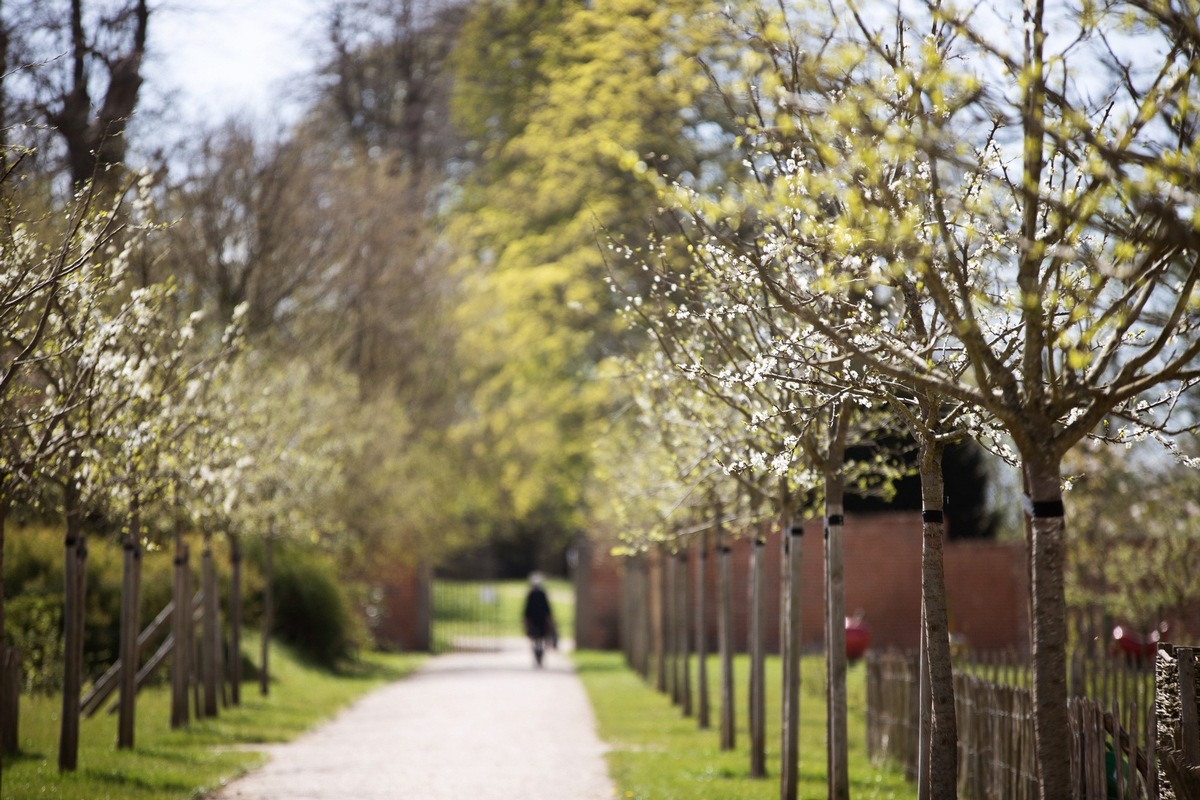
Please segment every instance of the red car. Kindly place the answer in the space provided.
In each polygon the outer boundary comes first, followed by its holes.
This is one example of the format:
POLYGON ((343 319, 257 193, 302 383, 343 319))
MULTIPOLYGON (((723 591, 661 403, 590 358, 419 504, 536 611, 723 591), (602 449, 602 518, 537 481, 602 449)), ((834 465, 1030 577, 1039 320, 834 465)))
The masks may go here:
POLYGON ((1158 643, 1165 631, 1165 625, 1161 625, 1156 629, 1147 634, 1141 634, 1126 626, 1118 625, 1113 628, 1111 652, 1113 656, 1123 656, 1132 661, 1139 663, 1155 657, 1158 643))
POLYGON ((846 617, 845 622, 846 656, 851 661, 855 661, 864 655, 869 646, 870 640, 869 628, 861 618, 854 618, 846 617))

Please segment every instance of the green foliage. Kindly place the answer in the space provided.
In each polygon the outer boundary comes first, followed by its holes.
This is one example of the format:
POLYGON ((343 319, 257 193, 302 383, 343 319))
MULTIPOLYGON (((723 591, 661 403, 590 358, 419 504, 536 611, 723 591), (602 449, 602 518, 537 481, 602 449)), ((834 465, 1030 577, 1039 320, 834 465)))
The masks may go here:
POLYGON ((62 602, 53 597, 30 595, 16 597, 7 602, 5 628, 9 643, 21 652, 21 685, 23 693, 51 694, 61 687, 63 674, 62 602))
POLYGON ((323 667, 333 668, 352 656, 367 640, 365 625, 352 611, 352 603, 346 588, 329 559, 318 553, 294 547, 290 547, 277 552, 274 562, 274 629, 280 639, 292 645, 302 656, 323 667))
POLYGON ((706 143, 688 129, 697 94, 690 55, 713 7, 702 0, 655 3, 633 0, 546 4, 524 1, 481 4, 464 29, 457 57, 456 109, 466 135, 473 138, 483 163, 467 182, 450 226, 460 249, 466 296, 458 312, 464 329, 461 345, 465 373, 473 388, 473 406, 456 433, 478 475, 477 512, 504 535, 530 529, 566 532, 581 525, 582 489, 591 471, 591 447, 605 433, 605 417, 622 404, 622 389, 605 378, 599 366, 624 337, 614 310, 604 240, 641 242, 655 228, 666 224, 655 192, 638 171, 698 172, 706 143))
MULTIPOLYGON (((1112 447, 1087 441, 1069 455, 1066 462, 1072 477, 1064 497, 1072 520, 1066 531, 1070 558, 1066 572, 1068 602, 1083 608, 1101 607, 1118 622, 1148 632, 1166 619, 1178 624, 1193 617, 1200 598, 1200 524, 1197 519, 1200 473, 1178 466, 1151 446, 1134 447, 1122 458, 1112 458, 1112 447)), ((1200 630, 1172 630, 1172 636, 1196 636, 1200 630)), ((1195 452, 1196 442, 1191 442, 1188 451, 1195 452)))
MULTIPOLYGON (((59 687, 62 675, 63 533, 50 527, 10 530, 5 557, 6 634, 23 652, 23 684, 31 690, 52 691, 59 687)), ((98 677, 115 659, 119 644, 120 602, 123 550, 109 538, 89 537, 84 652, 85 676, 98 677)), ((158 552, 142 555, 141 616, 144 626, 171 600, 172 563, 169 555, 158 552)))

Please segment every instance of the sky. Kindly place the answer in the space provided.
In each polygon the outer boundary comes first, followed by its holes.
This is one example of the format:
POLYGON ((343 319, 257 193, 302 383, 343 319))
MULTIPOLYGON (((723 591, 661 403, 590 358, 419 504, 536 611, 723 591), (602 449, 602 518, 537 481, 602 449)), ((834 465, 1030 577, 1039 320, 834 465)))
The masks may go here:
POLYGON ((150 59, 145 90, 155 104, 165 104, 171 117, 186 122, 201 119, 215 120, 233 115, 262 120, 287 119, 295 110, 297 101, 278 98, 295 97, 296 78, 312 68, 321 25, 318 0, 166 0, 153 8, 150 26, 150 59))

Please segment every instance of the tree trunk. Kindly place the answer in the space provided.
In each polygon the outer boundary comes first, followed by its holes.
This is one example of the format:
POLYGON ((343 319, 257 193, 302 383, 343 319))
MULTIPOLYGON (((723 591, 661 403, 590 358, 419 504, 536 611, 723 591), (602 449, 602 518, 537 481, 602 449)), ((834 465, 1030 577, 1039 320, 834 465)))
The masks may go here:
POLYGON ((783 634, 782 644, 783 676, 781 776, 781 800, 796 800, 798 789, 800 698, 801 685, 800 656, 802 641, 801 608, 803 524, 794 519, 791 508, 785 507, 781 515, 784 552, 785 579, 781 593, 783 600, 783 634))
POLYGON ((651 580, 651 566, 648 553, 644 553, 638 556, 637 573, 637 595, 638 603, 636 617, 637 622, 639 671, 646 684, 651 682, 653 627, 651 580))
POLYGON ((74 771, 77 767, 83 658, 84 612, 84 597, 86 593, 86 568, 87 552, 86 537, 82 529, 83 514, 79 486, 73 480, 68 482, 64 494, 64 507, 66 515, 66 536, 64 544, 64 671, 58 766, 60 772, 74 771))
POLYGON ((922 656, 927 666, 929 697, 932 706, 927 757, 929 766, 929 796, 934 800, 951 800, 957 797, 958 753, 958 739, 943 562, 944 519, 943 512, 944 484, 942 470, 942 444, 928 441, 922 449, 920 470, 923 501, 922 596, 925 650, 922 656))
POLYGON ((240 706, 240 688, 243 677, 241 648, 242 592, 242 550, 239 537, 231 533, 229 538, 230 542, 231 578, 229 615, 230 619, 230 679, 231 701, 234 706, 240 706))
POLYGON ((266 540, 264 544, 263 569, 264 585, 264 600, 261 642, 260 671, 260 694, 265 697, 269 694, 270 675, 269 670, 269 658, 274 612, 273 581, 273 552, 275 536, 274 523, 272 523, 266 540))
POLYGON ((765 614, 764 593, 766 541, 760 534, 755 539, 751 554, 750 567, 749 632, 750 665, 749 688, 750 770, 751 777, 761 778, 766 776, 765 660, 765 614))
POLYGON ((424 652, 431 653, 433 649, 433 589, 434 573, 433 568, 427 561, 423 561, 419 568, 419 586, 418 613, 419 625, 418 640, 414 645, 414 649, 424 652))
POLYGON ((668 657, 668 690, 673 705, 680 705, 682 698, 682 683, 680 671, 678 617, 679 616, 678 561, 676 554, 664 551, 666 578, 664 585, 664 639, 668 657))
MULTIPOLYGON (((4 568, 4 558, 6 535, 6 524, 9 507, 8 501, 0 498, 0 767, 2 767, 4 754, 14 754, 18 746, 18 707, 19 693, 15 696, 9 696, 8 687, 15 684, 16 680, 9 675, 10 659, 5 631, 6 618, 4 568)), ((6 64, 6 48, 5 33, 0 29, 0 54, 6 64)), ((0 101, 4 100, 1 88, 0 90, 0 101)), ((0 159, 0 169, 4 162, 0 159)))
POLYGON ((930 800, 930 764, 932 716, 928 662, 928 642, 925 601, 923 597, 920 606, 920 623, 918 651, 917 685, 918 705, 917 758, 916 778, 918 800, 930 800))
POLYGON ((140 628, 139 614, 140 610, 141 556, 140 510, 135 497, 132 507, 128 533, 123 541, 124 565, 124 577, 122 595, 120 629, 120 658, 121 664, 118 721, 118 749, 132 749, 134 745, 137 684, 137 675, 140 665, 140 650, 138 643, 140 628))
POLYGON ((654 650, 656 671, 654 687, 664 694, 671 694, 671 670, 666 663, 670 657, 670 649, 667 645, 667 609, 670 605, 667 592, 667 563, 671 560, 664 547, 659 547, 658 557, 655 561, 656 570, 659 580, 655 588, 656 612, 654 616, 654 650))
POLYGON ((212 548, 211 533, 205 532, 202 556, 203 608, 201 638, 201 654, 203 674, 203 717, 214 717, 218 715, 219 668, 221 652, 218 612, 219 602, 216 572, 212 548))
POLYGON ((689 622, 690 618, 689 593, 689 552, 685 547, 678 555, 678 611, 677 615, 680 687, 682 714, 689 717, 693 714, 693 703, 690 668, 691 655, 689 622))
POLYGON ((697 655, 697 713, 698 729, 709 729, 711 725, 711 715, 709 686, 707 664, 708 647, 707 632, 708 628, 707 617, 707 594, 706 589, 708 554, 708 535, 703 533, 696 559, 695 594, 695 647, 697 655))
POLYGON ((1031 462, 1027 460, 1024 464, 1030 495, 1026 510, 1032 529, 1031 555, 1032 639, 1032 686, 1034 709, 1035 749, 1037 754, 1041 797, 1045 800, 1067 796, 1071 786, 1069 750, 1062 743, 1069 741, 1067 705, 1066 634, 1066 608, 1063 576, 1065 556, 1064 540, 1065 526, 1059 465, 1031 462))
POLYGON ((844 569, 844 454, 849 425, 849 408, 839 407, 834 412, 830 422, 830 433, 825 474, 826 510, 825 531, 825 556, 827 696, 828 797, 832 800, 849 800, 846 671, 844 569))
POLYGON ((111 180, 106 171, 124 162, 127 149, 126 132, 127 124, 136 109, 139 91, 143 81, 141 69, 147 37, 149 9, 147 0, 138 0, 133 9, 134 34, 131 50, 123 54, 110 53, 105 60, 109 72, 108 83, 103 102, 94 114, 83 65, 89 44, 83 28, 82 0, 71 0, 72 56, 74 71, 72 90, 63 96, 61 108, 50 116, 50 122, 58 130, 66 145, 73 184, 77 188, 92 180, 111 180))
POLYGON ((181 522, 177 523, 175 538, 174 571, 174 608, 172 622, 172 635, 174 639, 171 674, 172 688, 170 727, 176 729, 187 725, 190 719, 188 697, 190 668, 192 600, 190 586, 189 548, 183 537, 181 522))
POLYGON ((732 552, 718 527, 717 539, 719 580, 719 599, 718 633, 721 669, 720 682, 721 707, 720 730, 720 746, 722 750, 733 750, 736 744, 736 716, 733 665, 733 621, 732 552))

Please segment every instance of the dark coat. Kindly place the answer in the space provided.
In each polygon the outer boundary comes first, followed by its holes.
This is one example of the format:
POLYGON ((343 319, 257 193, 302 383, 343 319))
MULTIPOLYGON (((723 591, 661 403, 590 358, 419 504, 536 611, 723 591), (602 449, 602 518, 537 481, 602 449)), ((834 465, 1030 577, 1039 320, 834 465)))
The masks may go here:
POLYGON ((552 613, 546 593, 540 586, 533 586, 527 594, 524 605, 523 618, 527 635, 532 638, 543 638, 549 635, 553 628, 553 622, 552 613))

